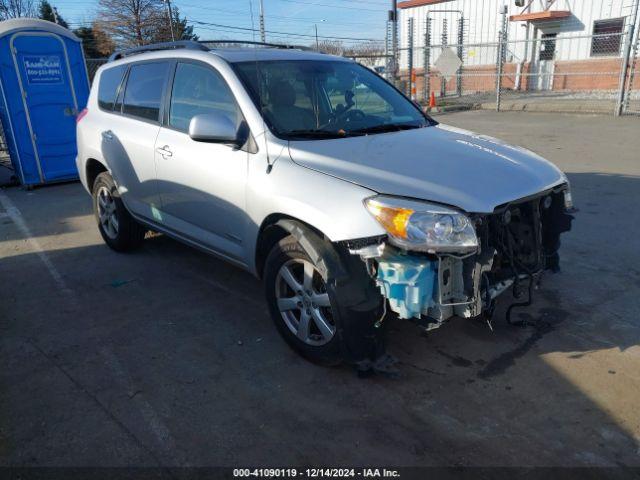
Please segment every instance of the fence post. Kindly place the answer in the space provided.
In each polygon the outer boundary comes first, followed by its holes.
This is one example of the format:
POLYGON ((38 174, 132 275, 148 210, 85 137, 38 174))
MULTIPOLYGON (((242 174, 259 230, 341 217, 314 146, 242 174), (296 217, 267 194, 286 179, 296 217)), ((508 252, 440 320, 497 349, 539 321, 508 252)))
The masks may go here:
MULTIPOLYGON (((463 60, 463 53, 464 31, 464 20, 461 16, 458 20, 458 35, 457 44, 458 42, 457 50, 457 54, 461 61, 463 60)), ((462 70, 463 66, 461 65, 458 70, 456 74, 456 92, 458 97, 462 96, 462 70)))
POLYGON ((414 18, 410 17, 408 20, 408 71, 409 75, 408 84, 408 96, 414 100, 414 67, 413 63, 414 43, 414 18))
MULTIPOLYGON (((448 45, 448 19, 443 17, 442 26, 442 30, 441 43, 442 45, 441 54, 448 45)), ((445 98, 447 93, 446 88, 447 78, 443 76, 440 71, 440 90, 441 90, 440 94, 443 99, 445 98)))
POLYGON ((497 74, 496 85, 496 111, 500 112, 501 96, 501 90, 503 69, 505 58, 506 39, 507 17, 507 5, 503 6, 501 11, 502 19, 502 25, 501 30, 499 33, 498 49, 496 63, 496 70, 497 74))
POLYGON ((635 76, 640 46, 640 28, 636 27, 636 36, 631 54, 632 60, 629 69, 629 73, 625 96, 623 104, 622 115, 628 112, 635 76))
POLYGON ((428 102, 430 97, 431 92, 430 83, 430 74, 431 52, 430 46, 431 44, 431 18, 426 18, 425 23, 424 45, 423 58, 423 74, 424 78, 423 87, 423 100, 428 102))
POLYGON ((632 12, 629 23, 625 40, 623 57, 619 83, 618 94, 614 116, 619 116, 622 114, 625 95, 625 87, 627 83, 627 74, 632 48, 631 50, 635 30, 634 29, 638 11, 638 6, 640 0, 635 0, 633 6, 632 12))
POLYGON ((393 84, 397 86, 399 85, 399 73, 400 55, 398 45, 398 17, 397 0, 391 0, 392 6, 392 44, 393 66, 393 84))

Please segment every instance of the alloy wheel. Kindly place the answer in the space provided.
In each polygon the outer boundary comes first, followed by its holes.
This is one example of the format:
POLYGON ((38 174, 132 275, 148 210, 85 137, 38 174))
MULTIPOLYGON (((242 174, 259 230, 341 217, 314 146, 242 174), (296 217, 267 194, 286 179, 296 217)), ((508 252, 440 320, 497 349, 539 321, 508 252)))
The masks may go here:
POLYGON ((99 221, 105 234, 111 239, 116 239, 118 235, 119 226, 115 201, 108 187, 106 186, 101 186, 97 193, 97 208, 99 221))
POLYGON ((325 282, 320 273, 311 262, 303 259, 291 259, 282 265, 276 277, 275 285, 277 305, 284 322, 293 334, 300 340, 309 345, 320 346, 329 342, 335 334, 336 330, 325 282))

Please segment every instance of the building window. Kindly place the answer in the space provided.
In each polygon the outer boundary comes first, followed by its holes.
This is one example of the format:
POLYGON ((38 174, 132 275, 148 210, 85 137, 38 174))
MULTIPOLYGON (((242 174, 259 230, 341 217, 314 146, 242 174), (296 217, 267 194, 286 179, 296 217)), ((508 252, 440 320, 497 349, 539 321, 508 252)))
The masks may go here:
POLYGON ((555 56, 556 46, 556 41, 557 33, 551 34, 542 34, 540 53, 539 60, 553 60, 555 56))
POLYGON ((594 36, 592 40, 591 56, 603 56, 618 55, 620 51, 622 35, 624 28, 624 18, 618 18, 616 19, 598 20, 594 22, 593 32, 594 36))

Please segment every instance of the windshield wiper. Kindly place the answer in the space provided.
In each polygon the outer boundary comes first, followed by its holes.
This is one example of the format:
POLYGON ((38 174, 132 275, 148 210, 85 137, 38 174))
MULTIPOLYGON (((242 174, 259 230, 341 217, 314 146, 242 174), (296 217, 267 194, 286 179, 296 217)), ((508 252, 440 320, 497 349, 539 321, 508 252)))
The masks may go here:
POLYGON ((296 130, 285 132, 287 136, 291 137, 308 138, 326 139, 339 138, 343 138, 349 136, 352 132, 339 131, 317 130, 307 129, 309 130, 296 130))
POLYGON ((415 129, 422 128, 426 125, 406 124, 395 124, 383 124, 365 128, 348 131, 349 134, 361 134, 380 133, 397 131, 415 129))

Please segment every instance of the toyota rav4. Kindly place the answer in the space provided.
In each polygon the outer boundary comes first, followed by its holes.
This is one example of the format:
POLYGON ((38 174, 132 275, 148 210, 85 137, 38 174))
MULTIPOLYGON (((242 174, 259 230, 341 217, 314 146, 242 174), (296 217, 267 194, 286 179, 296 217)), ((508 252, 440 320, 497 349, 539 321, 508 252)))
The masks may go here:
POLYGON ((194 41, 145 47, 118 53, 97 72, 86 109, 77 117, 78 168, 83 185, 91 193, 98 227, 105 242, 117 252, 137 248, 148 230, 160 232, 231 262, 263 279, 268 309, 281 335, 298 352, 317 363, 332 364, 345 360, 362 365, 377 361, 384 354, 386 315, 413 320, 424 329, 433 329, 452 317, 490 319, 498 295, 510 289, 519 297, 529 296, 544 270, 557 271, 560 234, 570 229, 572 202, 567 177, 550 162, 529 151, 492 138, 437 123, 377 73, 344 58, 291 48, 215 48, 194 41))

